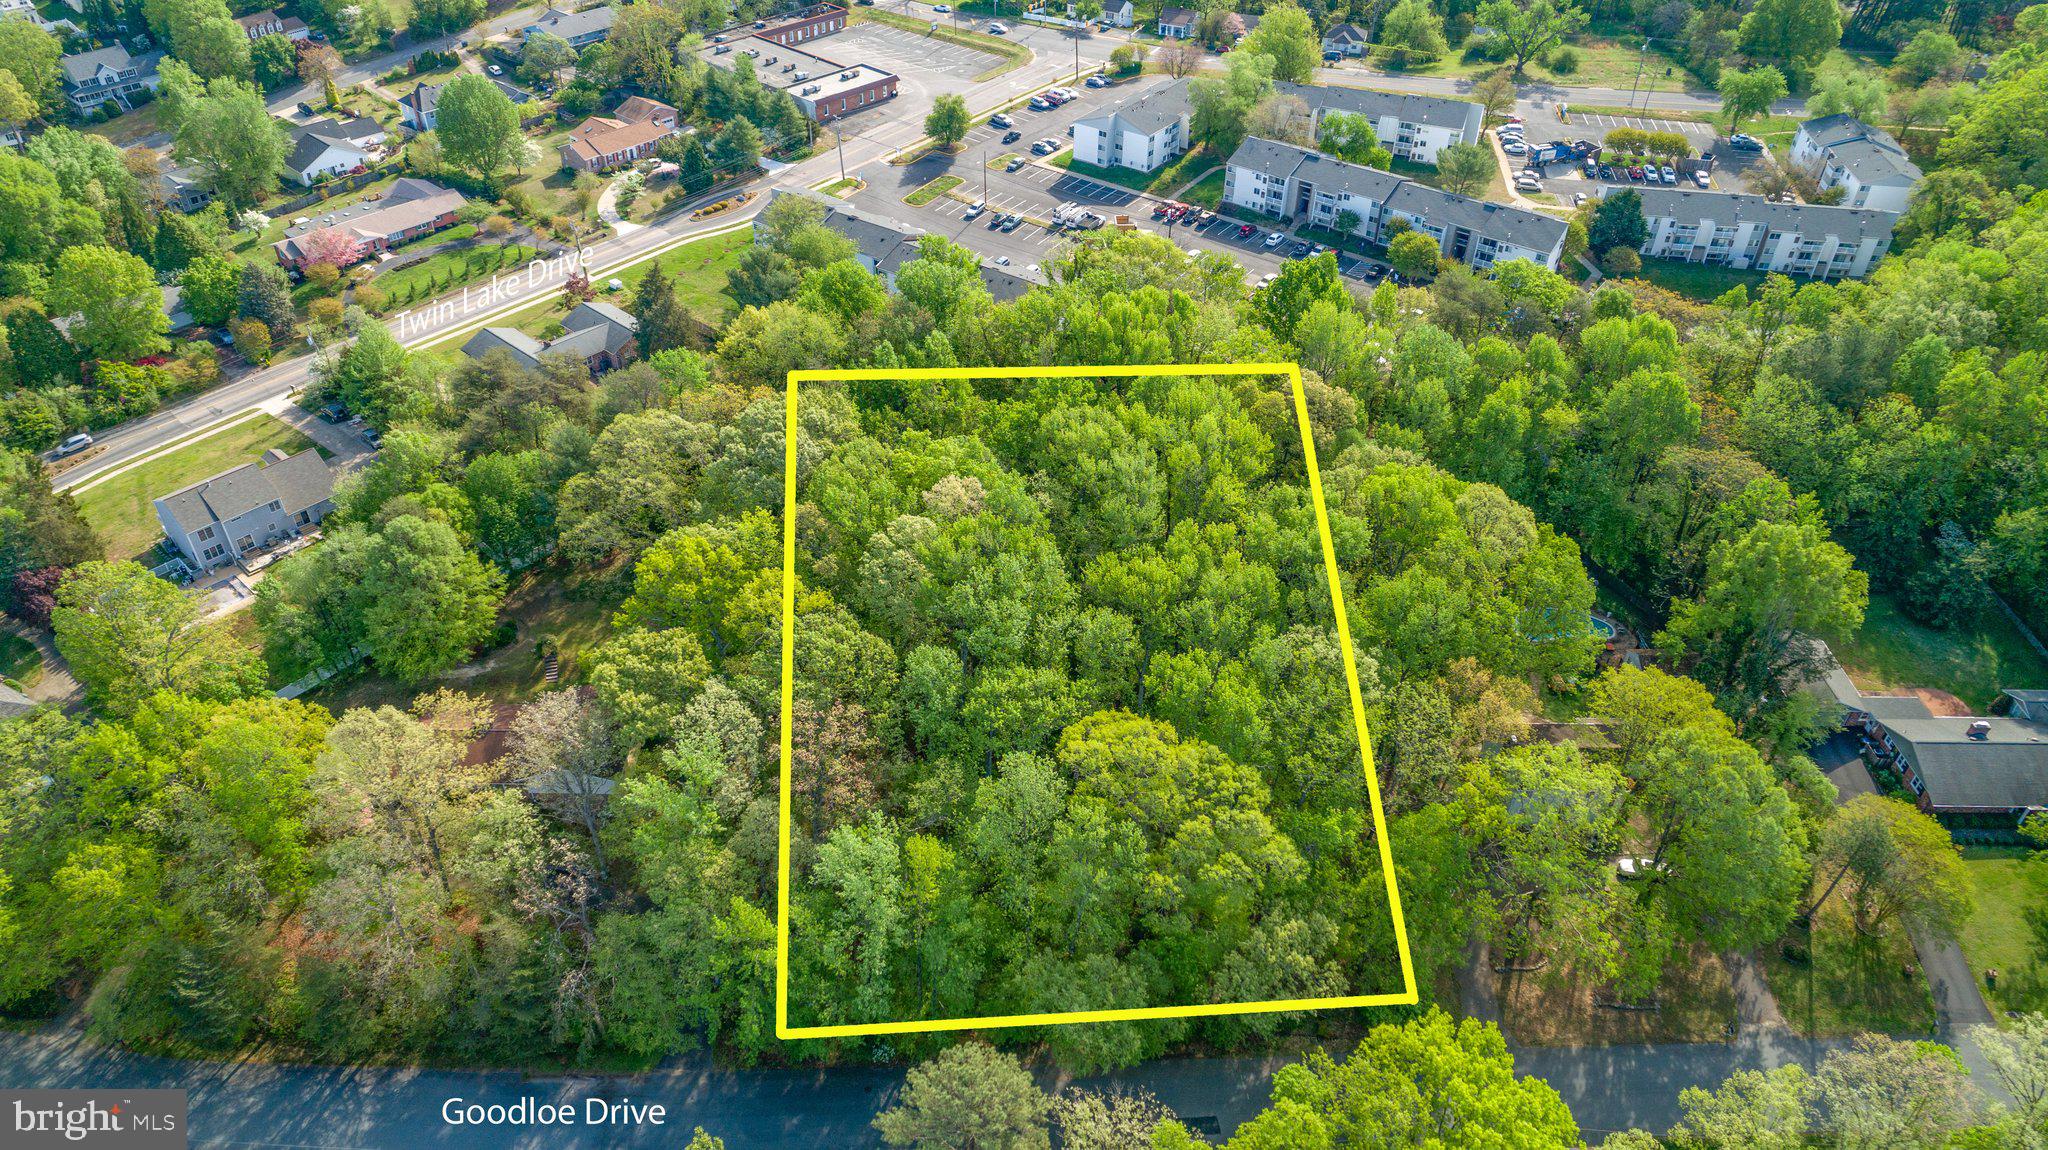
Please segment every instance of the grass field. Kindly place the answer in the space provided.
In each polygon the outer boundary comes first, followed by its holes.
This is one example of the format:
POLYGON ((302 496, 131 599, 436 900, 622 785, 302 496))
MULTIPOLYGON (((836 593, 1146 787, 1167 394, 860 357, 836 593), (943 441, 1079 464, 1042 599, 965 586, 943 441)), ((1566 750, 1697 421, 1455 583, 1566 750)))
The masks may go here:
POLYGON ((1166 196, 1187 182, 1196 173, 1202 172, 1216 162, 1214 155, 1204 146, 1181 157, 1173 163, 1149 173, 1127 168, 1104 168, 1075 160, 1071 151, 1064 151, 1048 160, 1048 164, 1094 180, 1157 196, 1166 196))
POLYGON ((1983 611, 1973 627, 1963 631, 1943 631, 1925 627, 1906 617, 1891 596, 1873 592, 1862 631, 1854 641, 1835 646, 1835 655, 1860 689, 1875 694, 1906 687, 1936 688, 1953 693, 1980 713, 1992 703, 2002 688, 2032 686, 2048 681, 2048 666, 1996 607, 1983 611))
POLYGON ((1811 942, 1812 961, 1806 965, 1791 963, 1777 946, 1765 947, 1758 959, 1786 1020, 1798 1032, 1815 1037, 1847 1036, 1866 1031, 1895 1035, 1932 1034, 1936 1019, 1932 998, 1912 945, 1903 928, 1894 926, 1878 938, 1863 937, 1854 930, 1844 903, 1831 899, 1818 914, 1811 942))
POLYGON ((1995 1010, 2048 1011, 2048 965, 2044 965, 2024 913, 2048 892, 2048 870, 2028 859, 2028 852, 2020 848, 1966 848, 1963 859, 1976 895, 1976 911, 1961 931, 1958 940, 1973 972, 1995 1010), (1985 971, 1999 972, 1995 990, 1985 986, 1985 971))
POLYGON ((1642 271, 1635 277, 1661 288, 1700 302, 1710 302, 1734 287, 1753 287, 1761 284, 1767 275, 1763 272, 1651 258, 1643 260, 1642 271))
POLYGON ((1211 210, 1216 209, 1220 204, 1224 189, 1225 169, 1217 168, 1179 191, 1177 198, 1182 201, 1195 204, 1211 210))
POLYGON ((114 475, 79 494, 77 500, 82 515, 105 542, 110 559, 135 559, 151 548, 162 534, 151 500, 262 456, 265 451, 275 446, 293 454, 312 445, 311 439, 273 416, 263 415, 227 427, 205 438, 114 475))
MULTIPOLYGON (((1567 72, 1554 71, 1546 60, 1529 62, 1521 83, 1555 83, 1560 85, 1630 89, 1640 81, 1642 90, 1672 92, 1684 90, 1688 84, 1699 86, 1673 59, 1653 50, 1639 60, 1636 46, 1588 36, 1568 45, 1578 59, 1577 69, 1567 72)), ((1372 65, 1397 74, 1468 78, 1481 75, 1508 64, 1481 58, 1475 53, 1455 51, 1432 64, 1396 68, 1377 53, 1372 65)))

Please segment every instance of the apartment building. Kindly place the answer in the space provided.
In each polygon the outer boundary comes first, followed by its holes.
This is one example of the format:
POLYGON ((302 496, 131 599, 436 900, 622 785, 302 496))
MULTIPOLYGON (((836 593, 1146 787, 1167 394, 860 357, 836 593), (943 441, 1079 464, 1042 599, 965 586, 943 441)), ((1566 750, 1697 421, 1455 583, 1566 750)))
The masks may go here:
POLYGON ((1760 196, 1671 189, 1638 191, 1650 232, 1641 250, 1644 256, 1823 279, 1861 278, 1888 252, 1896 213, 1836 206, 1777 203, 1760 196))
POLYGON ((1073 133, 1073 159, 1102 168, 1120 167, 1153 172, 1186 152, 1190 146, 1191 105, 1186 78, 1112 104, 1097 115, 1075 122, 1073 133))
POLYGON ((1840 188, 1844 191, 1840 206, 1898 213, 1905 211, 1923 176, 1894 136, 1846 114, 1836 114, 1804 122, 1797 130, 1791 151, 1792 162, 1814 174, 1822 190, 1840 188))
POLYGON ((1508 260, 1525 259, 1555 271, 1562 257, 1568 224, 1561 218, 1444 192, 1394 174, 1353 164, 1292 144, 1251 136, 1232 155, 1226 166, 1224 202, 1284 220, 1334 229, 1347 211, 1358 220, 1351 232, 1374 243, 1387 243, 1402 225, 1436 239, 1443 254, 1481 271, 1508 260))
POLYGON ((1484 126, 1484 107, 1470 101, 1414 94, 1386 93, 1342 86, 1276 83, 1276 94, 1298 98, 1307 105, 1318 129, 1325 114, 1336 111, 1368 118, 1380 140, 1397 158, 1433 166, 1441 149, 1453 143, 1480 144, 1484 126))

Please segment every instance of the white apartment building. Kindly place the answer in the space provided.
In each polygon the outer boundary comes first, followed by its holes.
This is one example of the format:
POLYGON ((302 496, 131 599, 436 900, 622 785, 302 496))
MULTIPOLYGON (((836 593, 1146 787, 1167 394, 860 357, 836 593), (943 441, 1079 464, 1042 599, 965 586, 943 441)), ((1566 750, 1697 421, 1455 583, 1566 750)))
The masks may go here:
POLYGON ((1835 206, 1777 203, 1760 196, 1671 189, 1638 190, 1649 232, 1641 251, 1644 256, 1823 279, 1860 278, 1869 272, 1889 249, 1896 213, 1835 206))
POLYGON ((1794 164, 1814 173, 1821 189, 1843 188, 1842 206, 1898 213, 1905 211, 1923 175, 1894 137, 1847 114, 1836 114, 1804 122, 1796 132, 1790 156, 1794 164))
POLYGON ((1453 143, 1480 144, 1484 126, 1484 107, 1468 101, 1415 94, 1395 94, 1341 86, 1280 83, 1275 85, 1277 94, 1299 98, 1308 106, 1319 131, 1322 116, 1331 110, 1369 118, 1381 142, 1398 158, 1434 166, 1439 150, 1453 143))
POLYGON ((1156 170, 1189 150, 1191 106, 1187 80, 1180 79, 1110 106, 1096 115, 1076 122, 1073 134, 1073 159, 1104 168, 1121 167, 1144 171, 1156 170))
POLYGON ((1390 240, 1396 219, 1437 240, 1443 254, 1481 271, 1508 260, 1525 259, 1555 271, 1562 258, 1568 223, 1560 218, 1445 192, 1390 173, 1350 163, 1291 144, 1251 136, 1233 154, 1226 166, 1224 202, 1274 217, 1334 229, 1339 216, 1348 211, 1359 219, 1352 233, 1379 244, 1390 240))

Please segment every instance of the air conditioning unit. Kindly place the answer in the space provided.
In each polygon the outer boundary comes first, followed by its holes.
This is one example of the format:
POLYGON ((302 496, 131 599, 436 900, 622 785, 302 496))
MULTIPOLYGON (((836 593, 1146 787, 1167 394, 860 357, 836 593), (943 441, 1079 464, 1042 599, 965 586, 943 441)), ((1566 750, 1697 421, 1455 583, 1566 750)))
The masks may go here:
POLYGON ((858 70, 850 70, 840 74, 839 79, 843 81, 854 79, 858 74, 858 70))

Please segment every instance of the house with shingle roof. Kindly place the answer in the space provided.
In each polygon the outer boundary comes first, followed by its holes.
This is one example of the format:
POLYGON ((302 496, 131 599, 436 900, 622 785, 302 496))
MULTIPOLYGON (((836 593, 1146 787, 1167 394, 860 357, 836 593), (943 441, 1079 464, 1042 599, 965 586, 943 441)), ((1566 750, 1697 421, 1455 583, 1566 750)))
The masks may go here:
POLYGON ((1370 45, 1369 38, 1366 33, 1355 25, 1347 22, 1335 25, 1323 34, 1322 45, 1325 56, 1354 57, 1364 56, 1370 45))
POLYGON ((1481 144, 1485 109, 1477 103, 1458 99, 1410 93, 1391 93, 1338 85, 1275 84, 1275 94, 1301 99, 1313 116, 1312 130, 1319 132, 1323 116, 1333 111, 1366 117, 1381 142, 1397 158, 1434 166, 1441 149, 1455 143, 1481 144))
POLYGON ((1188 39, 1193 37, 1200 15, 1196 10, 1176 7, 1162 8, 1158 22, 1158 33, 1163 39, 1188 39))
POLYGON ((382 159, 388 134, 375 120, 351 115, 347 118, 323 117, 291 128, 293 145, 284 163, 285 170, 304 186, 311 187, 322 179, 366 168, 382 159))
POLYGON ((154 93, 159 84, 157 67, 163 53, 156 52, 137 57, 117 43, 103 48, 62 57, 60 62, 66 99, 81 113, 91 113, 107 102, 114 102, 125 111, 132 110, 137 95, 146 90, 154 93))
POLYGON ((422 179, 400 178, 379 198, 366 200, 316 216, 299 217, 286 229, 285 238, 273 245, 280 263, 291 270, 302 271, 310 257, 302 241, 313 233, 329 229, 339 230, 353 241, 352 252, 338 266, 347 267, 366 258, 454 225, 466 201, 460 193, 422 179))
POLYGON ((1904 213, 1923 175, 1893 136, 1846 114, 1834 114, 1803 122, 1796 132, 1791 151, 1791 161, 1814 173, 1821 190, 1843 189, 1841 206, 1904 213))
MULTIPOLYGON (((1643 256, 1825 279, 1858 278, 1868 273, 1888 250, 1898 216, 1891 212, 1835 206, 1778 202, 1762 196, 1676 189, 1644 189, 1637 191, 1648 227, 1643 256)), ((1613 195, 1624 189, 1609 184, 1600 194, 1613 195)))
POLYGON ((1190 145, 1191 105, 1188 80, 1180 79, 1109 106, 1099 113, 1076 122, 1073 128, 1073 159, 1102 168, 1122 167, 1153 172, 1187 151, 1190 145))
POLYGON ((589 301, 581 303, 562 320, 564 334, 544 342, 511 327, 484 327, 462 346, 464 355, 477 359, 501 350, 526 370, 538 370, 544 355, 566 355, 582 360, 593 375, 611 371, 635 358, 638 321, 624 310, 605 302, 589 301))
POLYGON ((1340 215, 1355 216, 1354 234, 1374 243, 1387 244, 1402 227, 1433 237, 1444 255, 1482 271, 1503 262, 1522 258, 1554 270, 1560 261, 1569 224, 1562 218, 1447 192, 1388 172, 1351 163, 1296 145, 1255 136, 1247 138, 1226 163, 1223 202, 1273 217, 1334 229, 1340 215))
POLYGON ((677 133, 680 113, 673 106, 642 96, 634 96, 624 102, 608 116, 593 116, 575 129, 559 150, 562 165, 570 170, 598 173, 614 170, 653 155, 660 141, 677 133))
POLYGON ((168 541, 195 571, 207 571, 299 535, 319 523, 332 509, 333 477, 317 448, 308 448, 292 456, 274 448, 260 461, 239 466, 152 501, 168 541))
POLYGON ((522 28, 522 36, 528 38, 542 32, 554 35, 568 42, 571 47, 578 49, 607 39, 617 16, 617 10, 606 3, 578 11, 549 7, 536 22, 522 28))
MULTIPOLYGON (((445 85, 420 82, 399 100, 401 125, 416 132, 432 130, 436 126, 438 99, 445 85)), ((495 76, 486 78, 517 107, 533 100, 533 95, 515 85, 495 76)))

